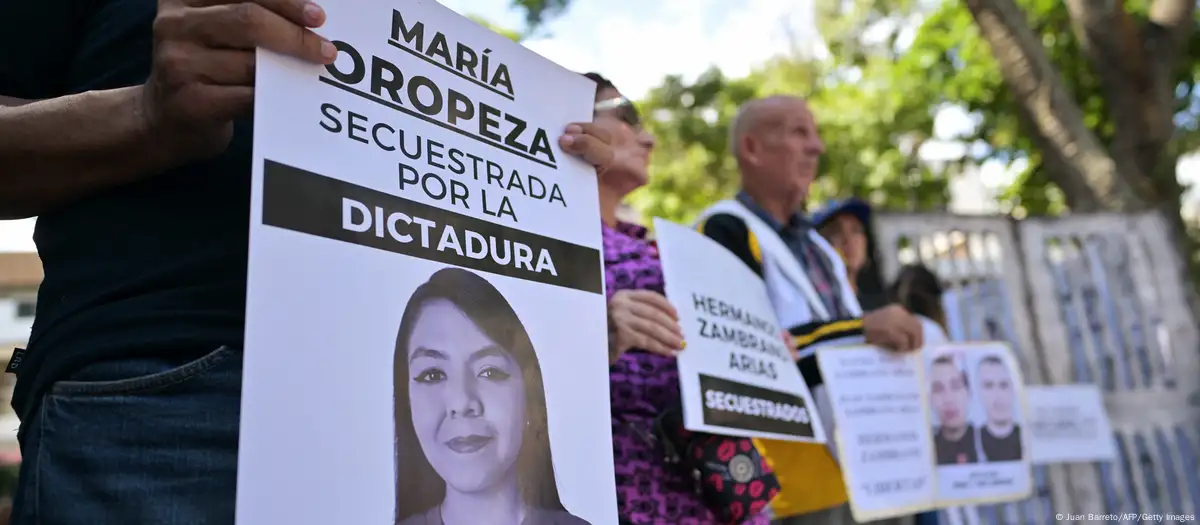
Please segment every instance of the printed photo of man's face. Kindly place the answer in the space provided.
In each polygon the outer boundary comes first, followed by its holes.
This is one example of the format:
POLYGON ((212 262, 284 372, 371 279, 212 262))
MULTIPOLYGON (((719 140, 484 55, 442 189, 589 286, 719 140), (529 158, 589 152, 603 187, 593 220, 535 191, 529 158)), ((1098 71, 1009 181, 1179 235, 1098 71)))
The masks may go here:
POLYGON ((964 372, 948 356, 934 361, 930 368, 930 374, 931 402, 937 414, 940 425, 948 429, 961 429, 967 425, 967 416, 970 399, 968 386, 964 372))
POLYGON ((1006 425, 1012 422, 1015 402, 1015 395, 1011 373, 1001 360, 993 355, 981 360, 978 370, 978 380, 980 396, 989 423, 996 425, 1006 425))

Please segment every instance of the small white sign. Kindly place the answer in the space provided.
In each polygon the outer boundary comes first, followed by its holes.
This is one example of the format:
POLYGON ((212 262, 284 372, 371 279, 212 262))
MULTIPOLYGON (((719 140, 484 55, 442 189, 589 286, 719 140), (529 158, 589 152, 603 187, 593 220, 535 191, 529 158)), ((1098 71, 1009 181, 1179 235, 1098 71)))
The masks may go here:
POLYGON ((786 344, 764 284, 742 261, 711 239, 691 229, 656 217, 654 224, 664 275, 666 296, 678 311, 687 347, 678 358, 685 427, 690 430, 737 436, 824 443, 826 439, 810 393, 786 344))
POLYGON ((1030 459, 1036 464, 1105 461, 1116 459, 1116 449, 1112 430, 1099 388, 1091 384, 1034 386, 1025 388, 1030 417, 1030 459))
POLYGON ((841 462, 856 521, 863 522, 885 517, 912 513, 929 507, 936 498, 933 451, 930 428, 926 421, 924 399, 919 378, 924 364, 919 353, 899 355, 868 346, 856 346, 819 352, 819 363, 837 425, 838 456, 841 462))
POLYGON ((925 348, 912 356, 897 356, 870 346, 819 349, 818 360, 837 426, 837 443, 855 520, 865 521, 909 514, 930 508, 1013 501, 1027 497, 1033 492, 1022 378, 1011 349, 1002 342, 954 343, 925 348))

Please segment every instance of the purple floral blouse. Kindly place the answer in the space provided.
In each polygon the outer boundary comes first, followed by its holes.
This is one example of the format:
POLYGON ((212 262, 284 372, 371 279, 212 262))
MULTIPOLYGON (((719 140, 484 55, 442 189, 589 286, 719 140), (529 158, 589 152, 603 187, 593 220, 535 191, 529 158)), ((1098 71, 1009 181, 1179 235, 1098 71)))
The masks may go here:
MULTIPOLYGON (((674 359, 635 349, 625 353, 610 369, 612 426, 618 505, 621 519, 636 525, 712 525, 717 521, 693 490, 693 482, 676 468, 664 463, 662 451, 647 442, 638 429, 650 429, 656 415, 679 403, 678 371, 674 359)), ((663 276, 656 246, 646 239, 646 228, 621 222, 616 228, 603 225, 603 237, 607 292, 608 297, 621 290, 650 290, 663 293, 663 276)), ((764 514, 746 520, 743 525, 768 525, 768 519, 764 514)))

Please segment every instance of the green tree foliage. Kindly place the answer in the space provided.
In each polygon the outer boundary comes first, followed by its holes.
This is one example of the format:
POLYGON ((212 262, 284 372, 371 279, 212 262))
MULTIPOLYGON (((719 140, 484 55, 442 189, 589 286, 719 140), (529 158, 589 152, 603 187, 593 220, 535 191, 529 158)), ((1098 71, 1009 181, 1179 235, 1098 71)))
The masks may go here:
MULTIPOLYGON (((956 173, 956 165, 926 166, 911 153, 932 135, 933 114, 949 104, 966 108, 980 124, 961 140, 970 146, 967 161, 1025 162, 1026 169, 1000 199, 1016 216, 1081 211, 1161 210, 1183 258, 1200 270, 1196 238, 1200 225, 1187 225, 1179 215, 1184 188, 1177 180, 1176 166, 1181 156, 1200 149, 1200 32, 1196 31, 1197 0, 897 0, 817 0, 817 16, 832 59, 820 61, 783 57, 762 65, 745 79, 729 79, 712 70, 690 85, 669 77, 643 102, 661 146, 654 160, 652 184, 633 199, 647 214, 687 221, 698 208, 736 187, 736 173, 724 146, 728 125, 737 105, 751 96, 782 93, 810 96, 829 150, 814 195, 863 195, 882 207, 914 210, 934 208, 944 201, 947 179, 956 173), (895 28, 916 23, 918 27, 912 42, 902 42, 895 28)), ((526 8, 531 25, 564 9, 570 0, 514 0, 514 5, 526 8)))
POLYGON ((912 98, 894 96, 889 89, 869 83, 875 72, 865 73, 859 82, 830 82, 832 74, 816 63, 779 58, 766 64, 745 78, 729 79, 716 70, 708 71, 689 85, 677 77, 669 77, 640 104, 647 118, 648 128, 658 140, 651 168, 653 177, 649 186, 631 197, 632 203, 646 214, 684 222, 715 199, 731 195, 738 187, 736 163, 728 152, 729 125, 740 105, 751 98, 775 94, 793 94, 809 97, 827 149, 812 197, 817 200, 833 196, 855 195, 870 199, 875 205, 893 209, 936 209, 946 202, 946 177, 917 162, 912 152, 932 131, 933 119, 929 105, 914 103, 912 98))
POLYGON ((526 23, 532 28, 538 26, 544 21, 560 14, 569 6, 571 0, 512 0, 511 4, 514 8, 518 8, 526 13, 526 23))
POLYGON ((948 178, 953 169, 930 167, 914 154, 932 135, 934 116, 941 98, 924 77, 896 75, 896 65, 903 56, 896 52, 895 31, 874 43, 857 37, 865 26, 912 16, 903 4, 890 3, 887 12, 866 1, 853 6, 832 2, 819 4, 825 11, 823 28, 834 56, 829 60, 808 60, 797 53, 772 59, 744 78, 730 79, 714 68, 689 85, 678 77, 667 77, 640 105, 648 120, 648 128, 658 140, 650 185, 630 198, 635 206, 649 216, 660 216, 684 222, 713 200, 733 193, 737 186, 736 164, 728 152, 728 129, 739 105, 752 98, 777 94, 801 95, 809 99, 827 149, 810 201, 851 194, 867 199, 880 208, 900 210, 935 210, 946 206, 948 178))
MULTIPOLYGON (((1025 159, 1028 165, 1003 198, 1012 209, 1035 214, 1052 214, 1064 211, 1069 197, 1055 182, 1053 167, 1046 165, 1044 154, 1017 107, 1018 103, 1004 77, 990 45, 983 39, 974 19, 964 4, 953 2, 945 4, 926 18, 910 48, 896 67, 896 76, 924 76, 941 94, 941 102, 961 105, 976 116, 980 124, 966 140, 983 142, 988 146, 981 157, 1008 162, 1025 159)), ((1020 0, 1018 5, 1027 15, 1030 28, 1039 39, 1047 56, 1062 79, 1063 87, 1082 112, 1082 123, 1103 145, 1113 145, 1117 128, 1111 97, 1106 96, 1095 67, 1091 64, 1077 35, 1072 29, 1072 19, 1066 2, 1054 0, 1020 0)), ((1200 40, 1193 34, 1184 49, 1186 66, 1172 74, 1177 96, 1171 112, 1175 114, 1173 136, 1161 152, 1162 176, 1175 179, 1174 166, 1179 157, 1200 147, 1200 106, 1197 102, 1196 86, 1200 78, 1200 40)), ((1145 1, 1129 3, 1125 6, 1138 23, 1145 23, 1148 6, 1145 1)), ((1180 188, 1173 188, 1175 200, 1180 188)))
MULTIPOLYGON (((969 3, 866 0, 818 0, 816 14, 831 57, 821 61, 789 56, 768 61, 746 78, 732 79, 711 70, 689 85, 676 77, 666 78, 641 105, 660 144, 653 165, 654 182, 633 199, 645 212, 683 221, 710 199, 729 193, 736 185, 736 174, 725 145, 728 124, 738 105, 750 97, 778 93, 810 96, 829 150, 813 197, 855 194, 892 209, 932 209, 944 200, 947 183, 961 165, 928 166, 916 160, 911 153, 932 136, 933 117, 938 109, 952 104, 966 108, 980 124, 969 136, 961 137, 973 154, 963 161, 975 163, 990 159, 1008 163, 1022 160, 1028 166, 1002 199, 1016 213, 1060 214, 1073 199, 1081 209, 1099 209, 1091 189, 1075 185, 1062 188, 1064 166, 1047 164, 1047 140, 1029 125, 1029 113, 1023 111, 996 59, 996 49, 983 37, 968 5, 978 10, 1013 0, 973 0, 969 3), (917 30, 910 42, 904 42, 898 29, 916 24, 917 30)), ((1111 146, 1118 137, 1113 91, 1105 89, 1094 55, 1096 37, 1077 30, 1087 7, 1060 0, 1016 0, 1015 7, 1040 45, 1026 56, 1044 52, 1068 96, 1059 106, 1077 104, 1081 114, 1081 133, 1094 133, 1098 143, 1111 146)), ((1153 155, 1160 160, 1124 171, 1143 170, 1153 164, 1152 174, 1126 174, 1151 179, 1131 185, 1156 188, 1167 195, 1148 195, 1144 208, 1163 201, 1177 210, 1179 187, 1172 185, 1177 158, 1200 147, 1200 95, 1195 92, 1200 76, 1200 40, 1194 32, 1181 32, 1187 38, 1174 61, 1187 66, 1171 69, 1171 84, 1175 86, 1173 130, 1153 155)), ((1114 2, 1145 43, 1166 29, 1150 20, 1149 0, 1114 2)), ((532 24, 562 11, 570 0, 516 0, 514 5, 525 9, 532 24)), ((1055 159, 1078 143, 1050 145, 1055 159)), ((1155 0, 1163 4, 1187 0, 1155 0)), ((1118 156, 1125 150, 1099 154, 1118 156)))
POLYGON ((467 17, 473 21, 515 42, 519 42, 523 39, 523 35, 519 32, 499 26, 491 22, 480 16, 468 14, 467 17))

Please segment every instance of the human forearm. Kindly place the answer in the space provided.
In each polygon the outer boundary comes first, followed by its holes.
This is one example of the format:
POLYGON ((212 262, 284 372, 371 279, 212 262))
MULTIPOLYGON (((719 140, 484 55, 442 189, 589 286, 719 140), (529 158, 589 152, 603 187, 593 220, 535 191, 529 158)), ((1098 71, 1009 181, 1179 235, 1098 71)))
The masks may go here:
POLYGON ((176 163, 165 136, 152 132, 143 114, 139 87, 91 92, 17 105, 13 99, 0 100, 0 219, 23 218, 40 214, 53 208, 102 189, 123 184, 154 174, 176 163))

